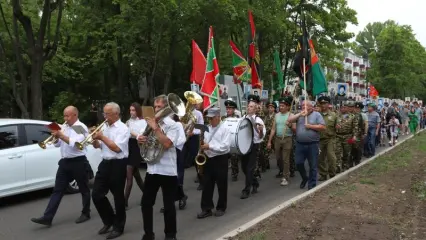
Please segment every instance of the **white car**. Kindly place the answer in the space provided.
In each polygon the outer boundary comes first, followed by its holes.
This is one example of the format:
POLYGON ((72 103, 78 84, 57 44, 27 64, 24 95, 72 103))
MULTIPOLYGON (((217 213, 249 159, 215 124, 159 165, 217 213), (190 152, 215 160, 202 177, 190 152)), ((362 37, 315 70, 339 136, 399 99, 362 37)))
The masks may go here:
MULTIPOLYGON (((46 125, 50 124, 50 122, 34 120, 18 119, 0 119, 0 198, 32 191, 54 187, 56 172, 58 168, 58 163, 61 158, 60 149, 56 148, 52 145, 47 145, 46 149, 39 148, 38 142, 46 140, 50 135, 46 125)), ((95 149, 90 145, 87 149, 87 158, 95 175, 99 164, 102 161, 99 149, 95 149)), ((67 190, 71 193, 79 192, 77 182, 72 180, 67 190)))

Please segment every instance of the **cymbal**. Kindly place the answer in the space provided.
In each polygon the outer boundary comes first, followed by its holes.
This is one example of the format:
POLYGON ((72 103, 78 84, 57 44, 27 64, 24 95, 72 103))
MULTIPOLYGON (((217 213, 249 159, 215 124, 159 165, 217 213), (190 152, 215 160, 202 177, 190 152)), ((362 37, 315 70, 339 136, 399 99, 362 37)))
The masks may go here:
POLYGON ((187 91, 184 93, 184 97, 192 104, 198 104, 203 102, 203 98, 197 93, 193 91, 187 91))

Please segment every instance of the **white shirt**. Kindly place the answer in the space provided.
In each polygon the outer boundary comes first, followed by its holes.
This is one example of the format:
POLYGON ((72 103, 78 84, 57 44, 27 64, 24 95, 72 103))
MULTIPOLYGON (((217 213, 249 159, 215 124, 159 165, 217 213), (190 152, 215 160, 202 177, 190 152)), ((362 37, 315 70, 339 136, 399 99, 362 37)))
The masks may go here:
MULTIPOLYGON (((139 133, 146 128, 147 124, 146 120, 144 119, 137 119, 130 118, 126 123, 130 131, 130 132, 139 133)), ((136 138, 131 136, 130 136, 132 138, 136 138)))
POLYGON ((176 147, 183 145, 186 141, 186 137, 184 131, 183 133, 179 124, 169 117, 167 117, 162 120, 160 127, 163 131, 167 137, 174 145, 168 149, 165 149, 164 153, 158 162, 154 164, 147 164, 147 172, 150 174, 154 174, 170 176, 177 176, 177 160, 176 147))
POLYGON ((228 128, 224 127, 224 124, 221 123, 221 124, 215 127, 213 127, 210 125, 208 126, 209 130, 209 132, 206 131, 204 134, 204 143, 209 145, 209 150, 205 150, 204 153, 210 158, 217 156, 226 154, 230 152, 230 144, 231 136, 230 132, 228 128), (211 135, 214 134, 213 136, 211 135))
MULTIPOLYGON (((178 126, 180 130, 179 133, 181 135, 185 135, 184 128, 181 122, 176 122, 176 123, 178 126)), ((181 144, 176 146, 176 148, 180 150, 181 152, 183 148, 183 147, 185 143, 185 142, 181 144)))
POLYGON ((108 148, 105 143, 99 140, 101 147, 101 154, 102 158, 107 160, 127 158, 129 153, 128 150, 128 143, 130 136, 130 130, 121 120, 117 120, 116 122, 111 125, 105 124, 102 130, 104 136, 111 140, 120 148, 121 152, 117 153, 108 148))
POLYGON ((60 147, 60 150, 62 158, 73 158, 86 155, 87 149, 86 151, 86 147, 81 151, 77 148, 75 147, 75 143, 78 142, 82 142, 85 138, 89 132, 87 126, 83 123, 78 120, 72 125, 75 126, 82 126, 86 132, 86 134, 78 134, 73 130, 71 126, 68 125, 62 126, 62 130, 64 131, 64 135, 68 137, 69 139, 69 144, 68 144, 60 139, 56 144, 53 145, 56 147, 60 147))
MULTIPOLYGON (((197 120, 197 124, 199 124, 204 125, 204 121, 203 114, 199 111, 195 109, 194 109, 192 113, 193 113, 194 117, 195 116, 197 120)), ((201 133, 202 132, 198 129, 194 128, 193 130, 193 134, 196 135, 200 135, 201 133)))
POLYGON ((265 137, 266 133, 266 128, 262 119, 259 117, 255 115, 250 116, 248 115, 244 116, 249 119, 252 123, 258 123, 258 124, 263 125, 263 136, 264 137, 260 138, 258 133, 257 132, 257 126, 254 124, 253 127, 254 136, 253 139, 253 143, 255 144, 263 142, 263 138, 265 137))

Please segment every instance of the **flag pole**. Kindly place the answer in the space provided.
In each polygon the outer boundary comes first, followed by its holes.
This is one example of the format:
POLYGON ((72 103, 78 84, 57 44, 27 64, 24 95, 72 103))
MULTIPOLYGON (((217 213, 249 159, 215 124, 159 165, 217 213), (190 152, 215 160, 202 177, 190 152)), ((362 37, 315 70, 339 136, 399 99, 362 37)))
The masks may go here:
MULTIPOLYGON (((304 57, 303 60, 303 67, 304 75, 303 73, 304 77, 304 89, 305 87, 304 95, 304 99, 305 111, 307 111, 307 90, 306 73, 306 68, 305 63, 306 65, 305 61, 306 61, 304 57)), ((305 124, 308 124, 307 118, 307 114, 305 117, 305 124)))

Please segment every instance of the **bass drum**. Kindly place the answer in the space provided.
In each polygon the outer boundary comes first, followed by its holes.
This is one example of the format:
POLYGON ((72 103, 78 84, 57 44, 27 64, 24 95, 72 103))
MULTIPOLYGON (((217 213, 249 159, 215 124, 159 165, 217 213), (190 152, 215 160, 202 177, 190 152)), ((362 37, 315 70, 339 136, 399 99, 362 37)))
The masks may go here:
POLYGON ((251 122, 246 118, 228 118, 223 121, 224 126, 230 130, 231 134, 231 149, 230 153, 241 155, 245 155, 250 152, 251 148, 253 144, 253 127, 251 122))

